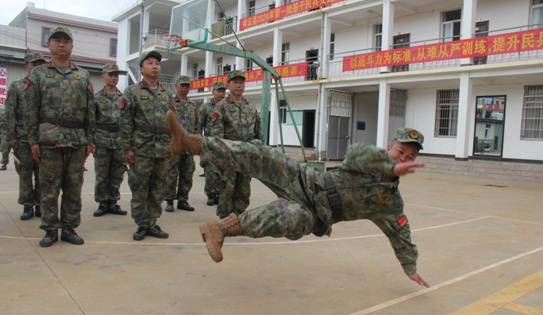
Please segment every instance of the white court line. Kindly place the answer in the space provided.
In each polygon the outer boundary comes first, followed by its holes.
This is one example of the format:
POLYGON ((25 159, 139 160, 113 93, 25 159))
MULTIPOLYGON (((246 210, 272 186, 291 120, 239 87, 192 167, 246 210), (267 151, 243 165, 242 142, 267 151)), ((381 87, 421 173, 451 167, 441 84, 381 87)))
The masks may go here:
MULTIPOLYGON (((368 238, 385 237, 385 234, 375 234, 371 235, 367 235, 351 237, 347 237, 334 239, 319 239, 315 240, 274 242, 248 242, 226 243, 222 246, 241 246, 252 245, 250 246, 259 245, 292 245, 323 242, 332 242, 363 239, 368 238)), ((93 241, 85 241, 85 244, 106 244, 125 245, 170 246, 205 246, 205 243, 201 242, 195 243, 152 243, 130 242, 93 241)), ((417 232, 441 228, 467 223, 488 218, 490 217, 482 217, 463 221, 434 226, 411 230, 412 233, 417 232)), ((8 236, 0 236, 0 238, 8 239, 33 240, 41 240, 41 238, 31 238, 8 236)))
POLYGON ((351 315, 365 315, 403 302, 414 298, 433 291, 440 289, 444 287, 461 281, 486 271, 500 266, 508 263, 515 260, 525 257, 543 250, 543 246, 533 250, 517 255, 501 261, 476 270, 450 280, 446 281, 434 286, 385 302, 366 309, 361 311, 350 314, 351 315))
MULTIPOLYGON (((481 214, 455 210, 448 209, 432 206, 413 204, 406 203, 405 205, 428 208, 433 209, 446 211, 451 212, 467 214, 474 215, 481 215, 481 214)), ((503 217, 495 216, 487 216, 493 218, 500 219, 517 222, 521 223, 525 223, 543 226, 543 223, 539 223, 535 222, 521 220, 503 217)))

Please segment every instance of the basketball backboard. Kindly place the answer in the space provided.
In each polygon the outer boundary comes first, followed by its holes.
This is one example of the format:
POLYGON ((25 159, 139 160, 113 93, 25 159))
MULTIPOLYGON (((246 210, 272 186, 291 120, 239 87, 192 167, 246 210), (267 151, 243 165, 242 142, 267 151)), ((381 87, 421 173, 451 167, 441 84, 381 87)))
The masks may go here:
POLYGON ((173 7, 170 28, 170 34, 179 36, 184 39, 188 40, 189 43, 205 41, 207 32, 206 25, 206 21, 208 10, 209 0, 192 0, 173 7))

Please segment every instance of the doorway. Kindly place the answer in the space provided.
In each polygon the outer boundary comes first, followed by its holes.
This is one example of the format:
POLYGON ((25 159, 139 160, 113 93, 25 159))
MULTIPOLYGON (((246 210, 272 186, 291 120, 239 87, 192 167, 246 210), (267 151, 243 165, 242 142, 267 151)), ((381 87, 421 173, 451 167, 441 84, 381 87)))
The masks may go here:
POLYGON ((499 96, 483 96, 477 97, 476 104, 475 125, 474 142, 473 155, 482 156, 502 157, 503 147, 503 140, 505 116, 506 97, 504 94, 499 96))
POLYGON ((318 54, 319 50, 318 49, 315 49, 311 50, 307 50, 306 53, 306 61, 308 64, 308 73, 306 77, 306 81, 309 80, 316 80, 318 77, 318 72, 317 70, 319 65, 318 62, 318 54))
MULTIPOLYGON (((401 34, 403 35, 398 35, 393 37, 393 49, 398 49, 408 47, 410 46, 410 34, 401 34)), ((408 64, 404 65, 392 66, 392 72, 402 72, 409 71, 409 65, 408 64)))
POLYGON ((315 122, 316 110, 304 110, 303 113, 302 139, 303 145, 307 148, 311 148, 315 147, 314 141, 315 139, 315 122))

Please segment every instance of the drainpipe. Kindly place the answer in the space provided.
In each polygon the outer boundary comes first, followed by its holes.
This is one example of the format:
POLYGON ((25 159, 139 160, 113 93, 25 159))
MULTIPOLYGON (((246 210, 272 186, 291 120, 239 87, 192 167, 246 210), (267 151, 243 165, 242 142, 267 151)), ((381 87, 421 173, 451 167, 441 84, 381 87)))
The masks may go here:
MULTIPOLYGON (((317 129, 316 142, 317 140, 316 147, 316 158, 319 163, 321 160, 321 150, 320 146, 321 128, 321 114, 322 116, 321 107, 321 102, 323 102, 323 92, 324 88, 321 82, 323 75, 323 68, 322 64, 325 62, 326 56, 321 56, 320 61, 321 63, 319 70, 318 76, 319 80, 318 105, 317 112, 317 129)), ((324 50, 324 46, 326 41, 325 38, 325 21, 326 17, 325 13, 321 11, 322 15, 321 28, 321 55, 323 54, 324 50)))
MULTIPOLYGON (((146 0, 141 0, 141 4, 140 23, 140 29, 139 48, 139 53, 138 60, 141 55, 142 55, 143 43, 143 35, 144 11, 144 1, 146 0)), ((137 77, 138 81, 141 81, 141 73, 139 70, 137 73, 137 77)), ((139 65, 138 63, 138 67, 139 69, 139 65)))

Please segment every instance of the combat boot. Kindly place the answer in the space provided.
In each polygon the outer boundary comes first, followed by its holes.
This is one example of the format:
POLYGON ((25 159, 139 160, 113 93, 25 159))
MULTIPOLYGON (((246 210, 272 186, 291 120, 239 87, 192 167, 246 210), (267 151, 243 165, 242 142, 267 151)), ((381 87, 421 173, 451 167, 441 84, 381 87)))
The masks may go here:
POLYGON ((183 201, 178 201, 177 208, 177 209, 181 210, 190 211, 194 211, 195 209, 195 208, 190 206, 186 200, 181 200, 183 201))
POLYGON ((41 207, 39 206, 35 206, 35 217, 41 217, 41 207))
POLYGON ((4 164, 0 167, 0 171, 4 171, 7 170, 7 166, 4 164))
POLYGON ((215 205, 214 204, 214 196, 212 194, 208 194, 207 197, 207 203, 205 203, 209 206, 215 205))
POLYGON ((200 231, 209 253, 212 259, 217 263, 223 261, 222 248, 225 236, 241 236, 241 228, 239 219, 234 212, 227 217, 218 221, 212 222, 204 223, 199 226, 200 231))
POLYGON ((127 215, 127 211, 122 210, 119 205, 117 205, 115 201, 110 201, 108 207, 108 213, 118 215, 127 215))
POLYGON ((143 240, 147 234, 148 230, 148 228, 143 226, 138 226, 138 227, 137 231, 133 234, 133 239, 137 241, 143 240))
POLYGON ((169 237, 169 234, 161 230, 161 228, 157 225, 152 226, 147 232, 147 235, 158 238, 165 239, 169 237))
POLYGON ((167 204, 166 208, 165 209, 166 212, 172 212, 174 211, 174 207, 173 200, 166 200, 167 204))
POLYGON ((172 154, 177 155, 181 155, 184 153, 191 153, 199 156, 204 137, 202 135, 191 134, 186 131, 178 121, 174 113, 170 109, 166 116, 166 126, 171 138, 170 146, 170 150, 172 154))
POLYGON ((21 220, 27 220, 31 219, 34 215, 34 211, 32 206, 25 206, 23 212, 23 213, 20 217, 21 220))
POLYGON ((84 244, 84 240, 79 236, 77 234, 71 227, 66 227, 62 229, 61 238, 62 241, 68 242, 75 245, 80 245, 84 244))
POLYGON ((108 203, 105 201, 101 201, 98 208, 94 213, 93 215, 96 217, 98 217, 102 216, 108 212, 108 203))
POLYGON ((46 233, 45 237, 39 243, 41 247, 49 247, 58 241, 58 232, 57 230, 51 231, 53 230, 47 230, 46 233))

